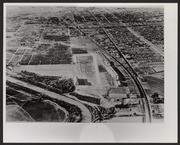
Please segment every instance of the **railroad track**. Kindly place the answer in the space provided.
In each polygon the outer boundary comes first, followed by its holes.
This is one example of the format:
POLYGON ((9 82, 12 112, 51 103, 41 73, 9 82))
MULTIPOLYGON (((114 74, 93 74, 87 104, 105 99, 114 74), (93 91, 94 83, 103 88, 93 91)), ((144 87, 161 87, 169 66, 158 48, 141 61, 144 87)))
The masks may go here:
POLYGON ((129 67, 126 67, 115 57, 109 54, 111 57, 125 69, 134 81, 136 85, 137 86, 140 93, 141 97, 143 101, 143 106, 145 115, 144 122, 151 122, 151 111, 149 103, 148 97, 145 91, 142 86, 138 77, 138 75, 127 60, 124 56, 119 50, 117 46, 114 42, 112 38, 109 35, 105 29, 94 15, 89 10, 89 12, 95 19, 97 23, 102 29, 106 35, 112 43, 118 52, 119 54, 124 60, 128 66, 129 67))

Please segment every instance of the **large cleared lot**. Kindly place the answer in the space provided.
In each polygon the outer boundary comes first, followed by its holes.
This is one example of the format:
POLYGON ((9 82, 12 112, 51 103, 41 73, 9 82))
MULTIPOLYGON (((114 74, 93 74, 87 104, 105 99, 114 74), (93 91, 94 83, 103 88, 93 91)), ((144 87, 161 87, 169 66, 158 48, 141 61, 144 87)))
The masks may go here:
POLYGON ((75 67, 76 66, 69 64, 61 64, 57 65, 31 65, 21 66, 16 69, 20 71, 23 70, 25 70, 36 73, 41 75, 54 76, 64 76, 71 77, 71 78, 76 76, 75 69, 74 71, 75 67))
POLYGON ((96 55, 94 54, 79 54, 81 55, 77 54, 79 55, 74 55, 73 57, 73 61, 75 62, 77 70, 77 77, 84 78, 85 78, 89 81, 90 81, 92 85, 100 84, 100 79, 98 67, 97 62, 96 55))
POLYGON ((97 63, 96 56, 92 54, 86 54, 88 55, 83 54, 81 55, 77 54, 79 55, 74 55, 73 58, 74 63, 72 64, 66 64, 48 65, 22 65, 16 68, 17 71, 25 70, 27 71, 36 73, 41 75, 54 76, 63 76, 73 78, 76 76, 76 77, 86 79, 93 85, 100 84, 100 80, 98 67, 97 63))

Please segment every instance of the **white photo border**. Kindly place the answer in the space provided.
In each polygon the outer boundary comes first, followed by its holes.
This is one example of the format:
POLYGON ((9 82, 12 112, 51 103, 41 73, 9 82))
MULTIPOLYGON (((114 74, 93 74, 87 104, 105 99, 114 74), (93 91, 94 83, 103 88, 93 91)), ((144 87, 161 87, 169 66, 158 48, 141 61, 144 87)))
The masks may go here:
POLYGON ((25 142, 32 143, 48 143, 71 142, 75 143, 78 142, 116 142, 127 143, 136 142, 140 143, 145 142, 161 142, 168 143, 177 142, 177 79, 178 81, 177 72, 178 72, 177 65, 177 57, 178 53, 177 49, 178 39, 177 40, 178 28, 177 9, 178 5, 175 3, 4 3, 3 9, 4 11, 3 43, 3 68, 4 66, 3 73, 3 115, 3 143, 21 143, 25 142), (96 124, 88 123, 33 123, 7 123, 6 120, 5 87, 6 85, 6 62, 5 64, 6 56, 6 31, 5 33, 6 25, 6 6, 24 6, 58 6, 56 5, 65 6, 109 6, 130 6, 134 7, 145 6, 164 6, 164 40, 165 74, 165 103, 164 112, 165 116, 164 123, 147 123, 143 124, 139 123, 94 123, 96 124))

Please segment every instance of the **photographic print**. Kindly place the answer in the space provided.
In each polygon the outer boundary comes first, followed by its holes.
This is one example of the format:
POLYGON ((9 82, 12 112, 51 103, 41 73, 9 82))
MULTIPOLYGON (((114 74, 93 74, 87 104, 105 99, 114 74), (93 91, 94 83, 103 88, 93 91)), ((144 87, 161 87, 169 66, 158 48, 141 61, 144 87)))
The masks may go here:
POLYGON ((45 122, 68 123, 164 123, 164 21, 164 7, 147 5, 135 6, 133 4, 125 6, 116 5, 110 6, 97 6, 74 4, 67 6, 60 5, 48 6, 48 4, 32 5, 5 5, 5 40, 6 82, 6 122, 45 122))

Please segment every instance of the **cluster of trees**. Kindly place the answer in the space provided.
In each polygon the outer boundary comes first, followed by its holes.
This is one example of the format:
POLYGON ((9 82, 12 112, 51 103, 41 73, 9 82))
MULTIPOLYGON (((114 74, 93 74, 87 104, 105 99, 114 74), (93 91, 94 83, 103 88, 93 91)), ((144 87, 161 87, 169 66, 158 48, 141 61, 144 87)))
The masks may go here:
POLYGON ((88 53, 87 50, 79 48, 73 48, 72 51, 73 54, 84 54, 88 53))
MULTIPOLYGON (((82 118, 82 112, 79 107, 76 106, 72 104, 70 104, 64 101, 52 98, 44 94, 42 94, 36 91, 30 89, 23 86, 18 85, 14 83, 7 81, 6 80, 7 85, 12 88, 16 90, 20 90, 31 94, 36 96, 40 96, 39 97, 38 99, 28 100, 31 101, 36 101, 36 102, 43 99, 44 100, 49 100, 56 103, 67 110, 69 114, 68 115, 68 120, 66 121, 71 122, 81 122, 82 118)), ((28 101, 24 102, 25 101, 16 100, 18 99, 13 98, 15 102, 21 105, 28 103, 28 101)), ((37 108, 38 110, 38 105, 37 108)))
POLYGON ((153 103, 157 104, 164 103, 164 98, 160 98, 158 93, 154 93, 151 97, 153 99, 153 103))
POLYGON ((84 22, 84 20, 80 15, 74 14, 74 16, 75 22, 80 23, 84 22))
MULTIPOLYGON (((6 89, 6 94, 10 96, 13 96, 18 94, 19 92, 18 91, 11 88, 12 87, 7 86, 6 89)), ((7 84, 9 83, 8 81, 7 84)))
POLYGON ((23 86, 18 85, 9 81, 6 81, 6 85, 7 85, 15 90, 21 90, 25 92, 27 92, 34 95, 39 95, 40 93, 36 91, 30 89, 23 86))
POLYGON ((99 120, 100 121, 109 119, 113 117, 115 113, 115 107, 105 108, 101 106, 93 107, 89 105, 85 104, 86 107, 90 110, 92 117, 92 121, 96 120, 97 122, 99 120))
POLYGON ((60 23, 59 18, 55 17, 43 18, 45 17, 34 17, 36 18, 32 18, 31 20, 25 22, 25 24, 59 24, 60 23))
POLYGON ((67 41, 69 38, 69 36, 63 35, 62 36, 56 35, 45 35, 44 34, 43 39, 47 40, 56 41, 67 41))
POLYGON ((70 35, 73 36, 81 36, 81 33, 79 32, 78 28, 73 27, 69 27, 70 31, 70 35))
POLYGON ((22 76, 18 76, 18 80, 19 79, 23 81, 27 82, 40 87, 46 89, 47 89, 60 94, 62 93, 66 93, 73 92, 75 90, 75 86, 72 78, 68 78, 64 79, 60 77, 46 76, 41 76, 34 73, 33 73, 26 71, 21 71, 20 75, 22 76))
POLYGON ((101 116, 104 120, 109 119, 113 117, 115 113, 115 107, 105 108, 101 106, 98 106, 100 112, 102 116, 101 116))
POLYGON ((18 63, 21 65, 28 65, 29 62, 32 56, 33 55, 24 55, 20 62, 18 63))
POLYGON ((51 17, 47 20, 47 24, 59 24, 60 20, 59 22, 59 18, 55 17, 51 17))
POLYGON ((38 44, 37 48, 35 48, 35 51, 38 52, 49 51, 47 50, 51 48, 51 44, 48 44, 44 43, 42 44, 38 44))
POLYGON ((103 23, 107 23, 107 21, 105 17, 102 17, 104 16, 99 13, 94 13, 95 17, 100 21, 103 23))
POLYGON ((57 42, 54 47, 47 50, 46 54, 43 54, 39 53, 35 55, 34 54, 31 60, 30 65, 47 64, 71 64, 72 60, 72 55, 70 51, 69 52, 69 47, 61 44, 57 44, 57 42))
POLYGON ((89 110, 91 113, 92 120, 91 121, 95 120, 96 118, 100 118, 100 113, 97 109, 97 108, 91 106, 86 104, 84 104, 89 110))

